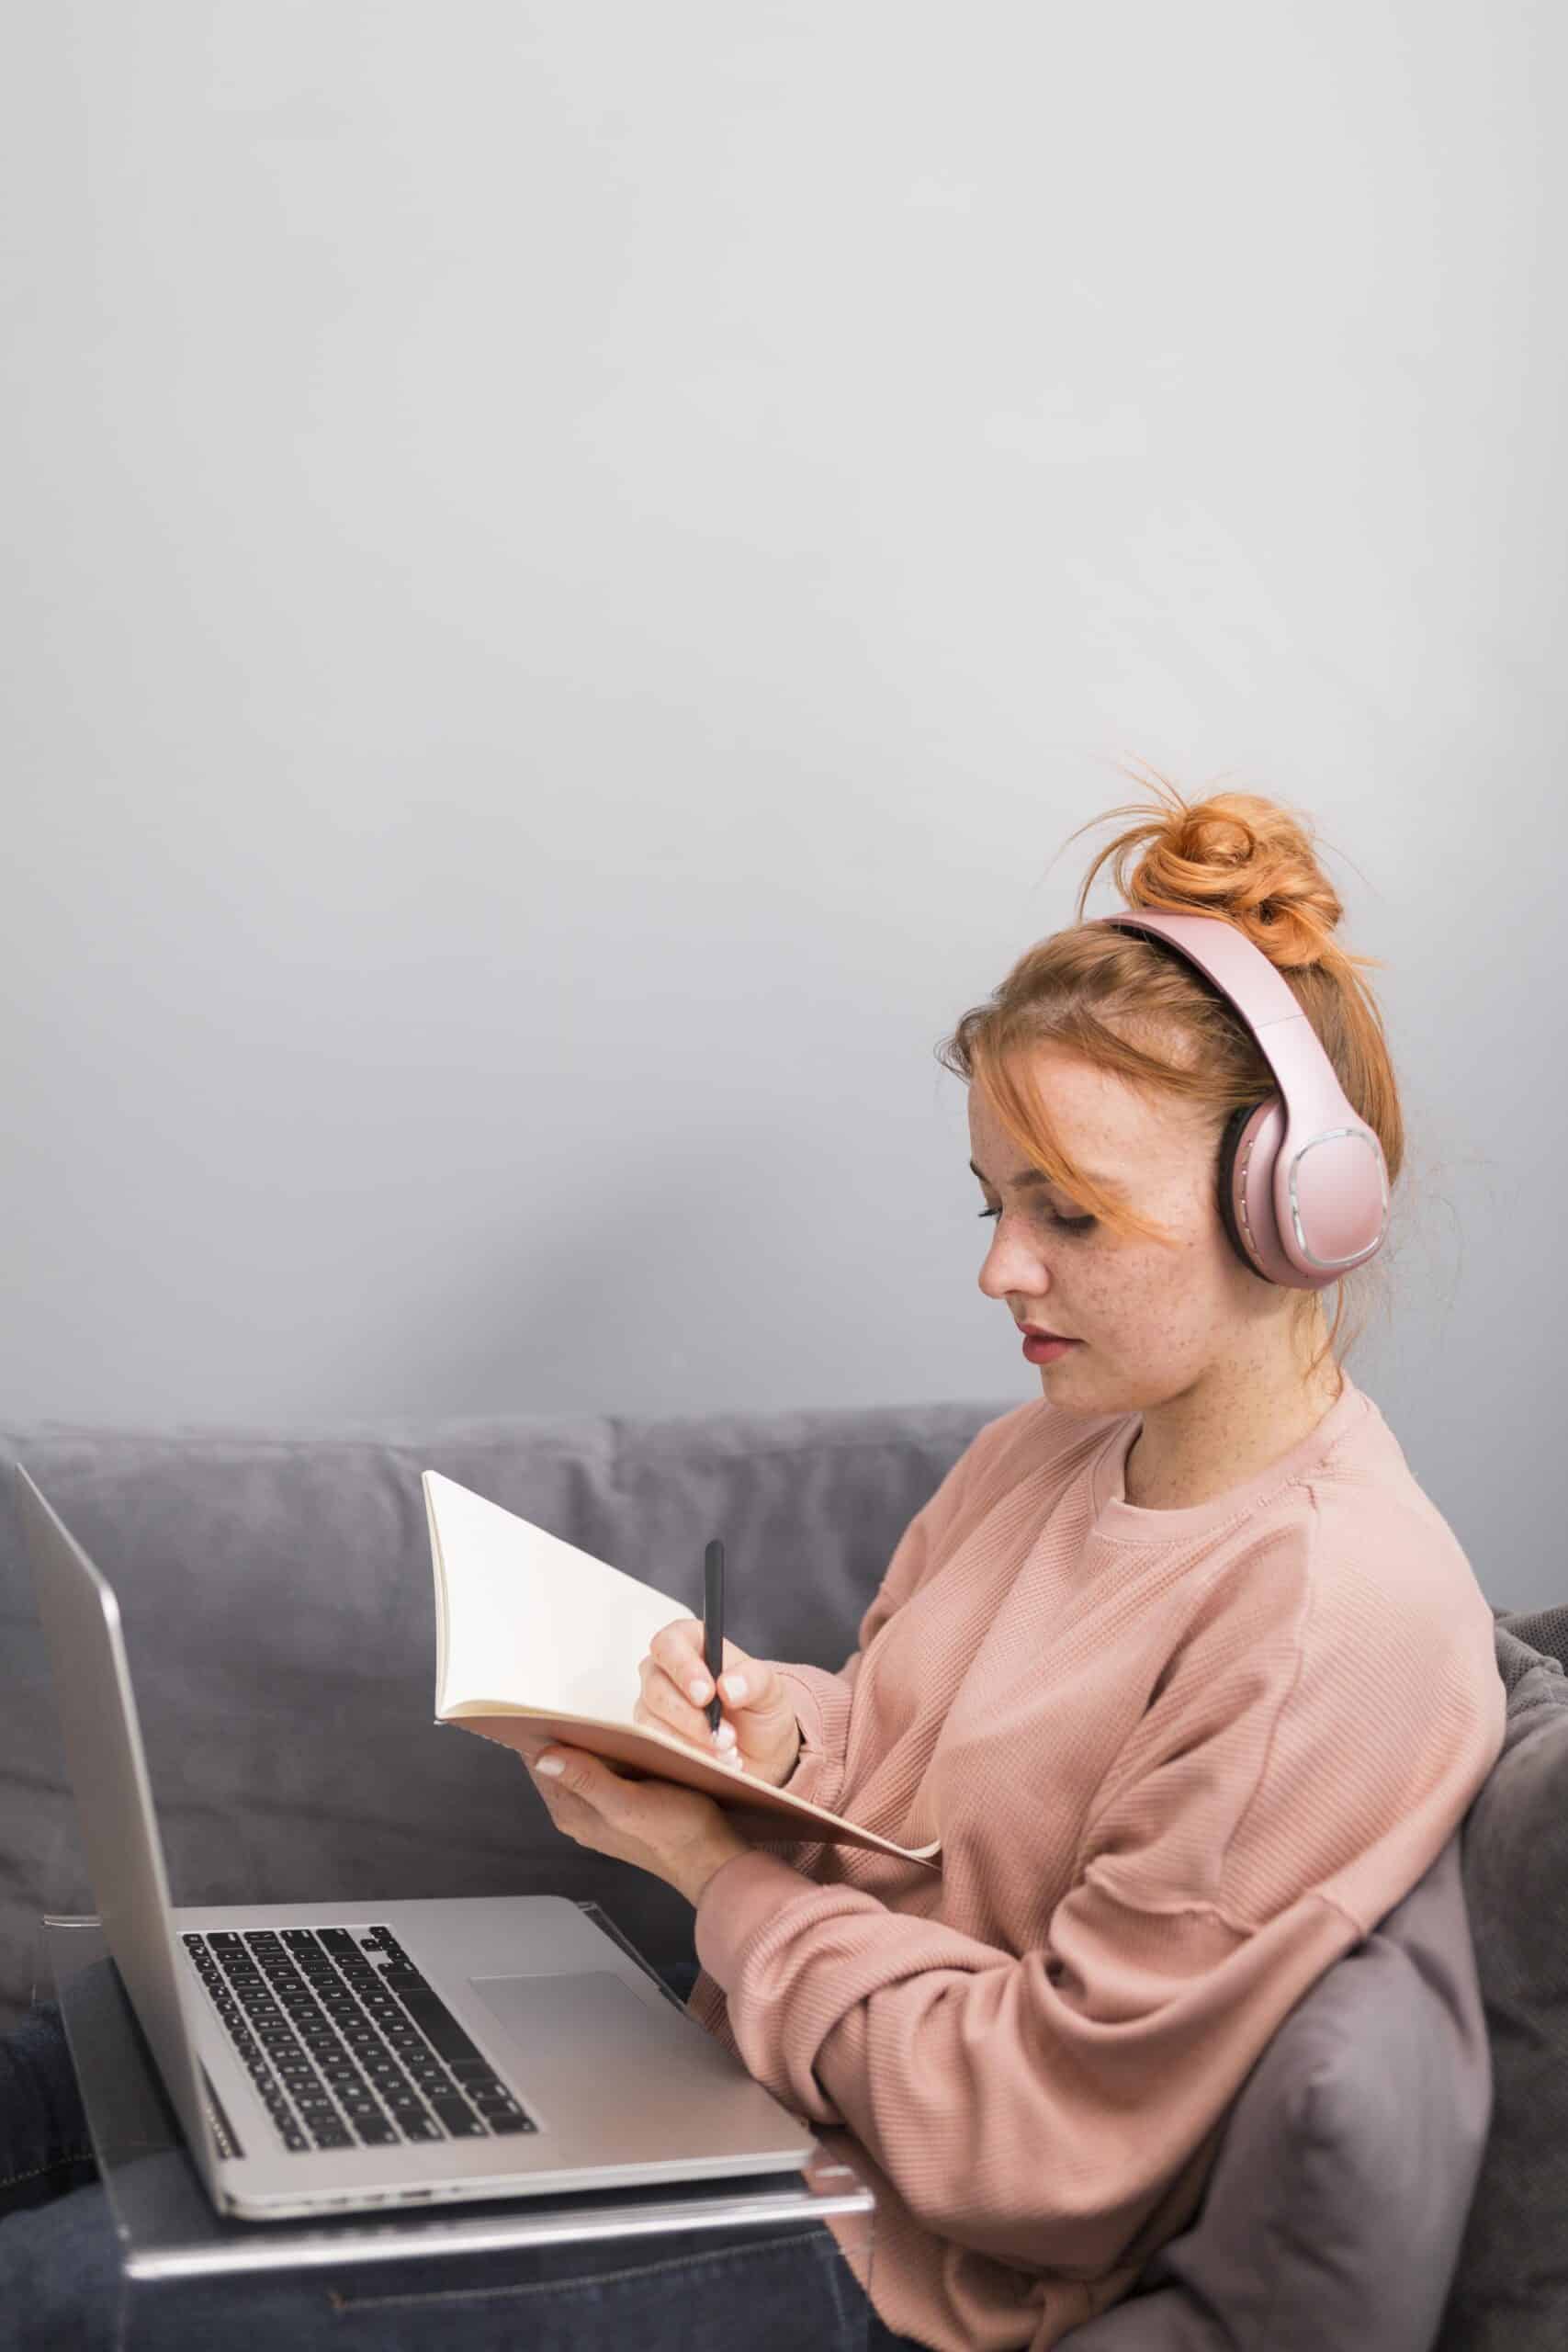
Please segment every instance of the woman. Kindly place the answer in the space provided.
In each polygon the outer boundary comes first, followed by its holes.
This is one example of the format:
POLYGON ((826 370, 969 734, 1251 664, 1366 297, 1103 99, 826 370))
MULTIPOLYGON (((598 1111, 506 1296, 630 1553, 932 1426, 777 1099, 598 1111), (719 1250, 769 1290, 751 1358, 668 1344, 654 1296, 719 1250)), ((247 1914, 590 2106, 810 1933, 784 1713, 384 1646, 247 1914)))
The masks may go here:
MULTIPOLYGON (((1257 796, 1224 794, 1190 805, 1168 787, 1090 865, 1072 927, 1035 945, 941 1050, 968 1086, 972 1161, 995 1227, 979 1287, 1028 1329, 1043 1393, 984 1428, 905 1532, 841 1671, 756 1660, 727 1644, 718 1733, 690 1619, 664 1629, 643 1663, 638 1713, 910 1846, 942 1838, 940 1874, 850 1847, 751 1846, 709 1800, 558 1747, 530 1768, 558 1827, 580 1843, 659 1874, 693 1902, 701 1963, 692 2012, 873 2181, 877 2199, 871 2343, 1039 2352, 1130 2290, 1144 2261, 1196 2211, 1229 2106, 1270 2036, 1314 1980, 1410 1891, 1458 1826, 1500 1750, 1505 1713, 1489 1609, 1455 1537, 1417 1484, 1380 1411, 1337 1364, 1345 1283, 1326 1328, 1319 1279, 1259 1272, 1256 1238, 1218 1173, 1249 1150, 1275 1076, 1246 1019, 1167 939, 1083 922, 1084 899, 1107 858, 1131 907, 1229 922, 1280 973, 1393 1181, 1404 1155, 1397 1092, 1375 1003, 1334 932, 1342 910, 1297 819, 1257 796)), ((689 2240, 641 2287, 644 2344, 676 2343, 683 2305, 751 2333, 753 2280, 685 2268, 689 2240)))

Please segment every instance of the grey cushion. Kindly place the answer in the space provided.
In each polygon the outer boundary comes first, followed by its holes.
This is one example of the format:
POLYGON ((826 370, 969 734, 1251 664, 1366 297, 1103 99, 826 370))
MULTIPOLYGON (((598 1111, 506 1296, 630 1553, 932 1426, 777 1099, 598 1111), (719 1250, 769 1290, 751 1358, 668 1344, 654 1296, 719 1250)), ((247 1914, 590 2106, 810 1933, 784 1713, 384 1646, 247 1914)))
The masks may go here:
POLYGON ((733 1638, 757 1653, 840 1665, 903 1530, 982 1425, 1010 1408, 1002 1402, 660 1419, 510 1419, 326 1435, 232 1431, 118 1431, 56 1426, 0 1432, 0 2025, 16 2020, 29 2001, 39 1914, 91 1907, 57 1737, 52 1695, 8 1466, 18 1456, 117 1589, 176 1903, 554 1892, 596 1899, 657 1963, 691 1953, 691 1908, 661 1883, 560 1838, 515 1758, 468 1734, 433 1725, 433 1589, 419 1470, 432 1465, 700 1610, 703 1544, 716 1532, 727 1541, 733 1638))
POLYGON ((1568 1609, 1532 1617, 1498 1618, 1495 1648, 1509 1702, 1503 1751, 1456 1837, 1411 1894, 1319 1980, 1279 2030, 1232 2108, 1198 2217, 1147 2264, 1133 2296, 1063 2339, 1076 2352, 1286 2352, 1334 2344, 1385 2352, 1559 2352, 1568 2344, 1568 1678, 1519 1636, 1564 1641, 1568 1609))
POLYGON ((1496 1633, 1500 1666, 1511 1690, 1505 1747, 1463 1826, 1465 1882, 1493 2062, 1495 2112, 1438 2352, 1562 2352, 1568 2344, 1568 1606, 1529 1616, 1506 1616, 1496 1633))
POLYGON ((1232 2107, 1196 2221, 1149 2260, 1134 2294, 1062 2339, 1071 2352, 1308 2352, 1355 2346, 1359 2352, 1430 2352, 1481 2160, 1490 2104, 1490 2073, 1456 1835, 1412 1892, 1368 1936, 1325 1973, 1274 2034, 1232 2107))

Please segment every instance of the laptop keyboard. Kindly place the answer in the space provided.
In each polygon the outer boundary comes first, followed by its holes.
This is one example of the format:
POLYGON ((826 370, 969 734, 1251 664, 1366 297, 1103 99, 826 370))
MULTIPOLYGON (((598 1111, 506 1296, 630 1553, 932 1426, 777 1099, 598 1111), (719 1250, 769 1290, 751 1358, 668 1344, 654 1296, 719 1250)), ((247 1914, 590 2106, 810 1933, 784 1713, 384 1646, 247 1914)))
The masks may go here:
POLYGON ((331 2149, 532 2132, 536 2126, 386 1927, 185 1933, 181 1940, 287 2150, 331 2149))

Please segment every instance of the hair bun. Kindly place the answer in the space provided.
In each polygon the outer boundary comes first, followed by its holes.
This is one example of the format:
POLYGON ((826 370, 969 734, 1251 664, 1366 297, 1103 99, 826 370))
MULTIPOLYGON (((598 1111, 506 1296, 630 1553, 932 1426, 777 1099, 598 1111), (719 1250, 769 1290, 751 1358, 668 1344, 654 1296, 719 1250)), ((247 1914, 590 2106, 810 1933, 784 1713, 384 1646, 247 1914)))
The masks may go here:
POLYGON ((1303 968, 1337 956, 1333 934, 1343 915, 1343 903, 1318 863, 1311 823, 1271 799, 1247 793, 1222 792, 1190 803, 1163 778, 1155 778, 1162 800, 1112 809, 1093 823, 1126 814, 1141 819, 1100 851, 1079 893, 1078 916, 1099 870, 1110 859, 1117 888, 1132 910, 1217 916, 1233 922, 1280 968, 1303 968), (1138 850, 1144 852, 1129 878, 1128 863, 1138 850))

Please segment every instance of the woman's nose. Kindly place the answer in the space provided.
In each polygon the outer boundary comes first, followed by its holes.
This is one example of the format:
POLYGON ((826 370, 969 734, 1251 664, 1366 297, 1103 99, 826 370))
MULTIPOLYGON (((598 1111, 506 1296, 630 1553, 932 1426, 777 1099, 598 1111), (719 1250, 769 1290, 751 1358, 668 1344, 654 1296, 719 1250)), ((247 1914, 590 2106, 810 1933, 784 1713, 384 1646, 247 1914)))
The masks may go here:
POLYGON ((1049 1287, 1050 1275, 1037 1250, 1019 1243, 998 1232, 983 1261, 977 1281, 984 1295, 993 1298, 1005 1298, 1010 1293, 1025 1292, 1032 1295, 1043 1293, 1049 1287))

